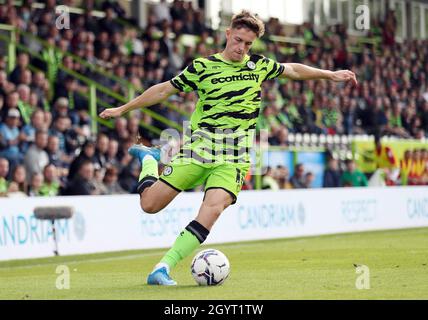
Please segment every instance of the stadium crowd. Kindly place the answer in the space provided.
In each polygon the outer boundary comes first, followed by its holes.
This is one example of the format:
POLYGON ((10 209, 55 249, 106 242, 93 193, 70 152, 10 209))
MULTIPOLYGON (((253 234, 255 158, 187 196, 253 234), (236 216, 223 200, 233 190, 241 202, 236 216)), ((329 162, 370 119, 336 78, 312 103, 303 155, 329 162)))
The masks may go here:
MULTIPOLYGON (((15 7, 12 0, 0 7, 0 23, 13 25, 26 33, 19 35, 19 42, 33 52, 40 54, 44 59, 32 58, 27 52, 19 52, 15 69, 8 75, 5 54, 0 55, 0 194, 54 195, 134 193, 141 165, 126 152, 138 134, 149 144, 154 135, 139 125, 140 121, 165 129, 165 125, 138 111, 116 120, 112 129, 103 126, 96 137, 91 136, 91 118, 88 112, 87 86, 58 68, 59 63, 125 96, 127 88, 121 83, 92 70, 64 53, 70 52, 91 64, 129 81, 138 89, 144 89, 156 83, 170 79, 197 57, 210 55, 221 50, 225 44, 220 31, 215 31, 208 27, 202 10, 194 8, 191 2, 176 0, 170 5, 163 1, 153 5, 144 30, 129 26, 129 22, 135 25, 116 1, 83 1, 85 13, 81 15, 71 14, 70 28, 61 30, 56 27, 55 6, 59 4, 73 5, 73 1, 46 0, 44 9, 33 9, 31 0, 24 0, 22 6, 15 7), (195 47, 181 45, 179 41, 172 39, 171 34, 177 39, 184 34, 198 35, 199 39, 195 47), (59 48, 53 55, 30 35, 34 35, 59 48), (95 9, 102 9, 106 14, 104 18, 96 18, 90 13, 95 9), (123 25, 118 19, 129 21, 123 25)), ((267 22, 263 54, 281 62, 299 62, 327 69, 352 69, 358 76, 360 86, 340 85, 325 81, 289 81, 283 80, 266 82, 263 89, 264 96, 258 129, 269 129, 269 144, 279 146, 288 146, 288 133, 345 134, 377 134, 420 139, 428 135, 428 42, 415 40, 398 43, 394 42, 396 20, 391 12, 384 22, 376 22, 371 32, 382 39, 379 46, 366 45, 360 53, 346 50, 353 42, 342 25, 334 26, 318 35, 309 22, 297 27, 294 34, 288 34, 278 20, 273 18, 267 22), (297 36, 306 39, 306 44, 293 45, 270 41, 269 35, 297 36), (310 41, 316 41, 319 45, 313 46, 310 41)), ((286 167, 269 168, 263 178, 263 188, 277 189, 310 187, 314 178, 300 163, 291 178, 286 167)), ((328 164, 324 186, 368 185, 351 160, 347 162, 344 172, 339 172, 337 161, 333 159, 328 164)), ((169 102, 191 114, 197 98, 195 92, 173 96, 169 102)), ((153 110, 180 124, 186 117, 160 104, 153 110)), ((111 104, 119 103, 100 92, 98 97, 111 104)), ((427 151, 421 151, 417 158, 428 163, 427 151)), ((414 184, 428 184, 426 174, 414 184)), ((247 180, 245 188, 253 188, 252 181, 247 180)), ((0 40, 0 50, 5 51, 5 43, 0 40)))

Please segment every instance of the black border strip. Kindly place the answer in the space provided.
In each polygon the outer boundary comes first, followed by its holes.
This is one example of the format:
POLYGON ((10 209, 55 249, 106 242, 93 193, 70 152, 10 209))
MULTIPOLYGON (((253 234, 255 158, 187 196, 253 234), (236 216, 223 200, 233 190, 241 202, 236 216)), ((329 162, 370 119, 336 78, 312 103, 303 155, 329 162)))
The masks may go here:
MULTIPOLYGON (((186 300, 179 287, 176 288, 159 288, 168 291, 176 291, 176 298, 181 296, 182 300, 59 300, 52 301, 46 300, 12 300, 0 301, 0 307, 3 312, 12 311, 16 316, 23 315, 29 318, 37 311, 46 312, 46 310, 62 312, 66 309, 69 316, 76 318, 81 317, 84 311, 96 310, 100 317, 113 317, 121 319, 127 314, 131 315, 142 310, 154 319, 221 319, 229 320, 233 319, 256 320, 277 319, 279 315, 286 313, 293 314, 305 313, 311 315, 312 311, 315 318, 324 315, 332 319, 344 319, 341 315, 349 313, 349 310, 366 310, 369 306, 370 314, 378 318, 395 318, 398 313, 417 314, 419 308, 422 313, 427 309, 428 304, 426 300, 411 301, 407 300, 283 300, 247 300, 243 299, 210 301, 204 300, 186 300), (177 309, 181 310, 185 307, 198 307, 195 318, 188 314, 173 314, 172 310, 177 309), (260 312, 254 312, 257 305, 260 312)), ((88 292, 87 299, 97 299, 88 292)), ((319 293, 318 298, 323 299, 323 294, 319 293)), ((351 320, 358 317, 351 316, 351 320)), ((231 284, 226 282, 225 286, 231 284)))
POLYGON ((173 189, 178 192, 182 192, 183 191, 179 189, 174 186, 168 182, 161 178, 159 178, 159 181, 161 181, 173 189))

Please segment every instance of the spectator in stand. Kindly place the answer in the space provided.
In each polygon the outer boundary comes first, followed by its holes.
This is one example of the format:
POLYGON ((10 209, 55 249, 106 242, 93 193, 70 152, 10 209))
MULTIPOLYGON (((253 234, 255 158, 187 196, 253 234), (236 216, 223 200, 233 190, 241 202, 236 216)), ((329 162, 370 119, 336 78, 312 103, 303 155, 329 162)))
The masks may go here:
POLYGON ((61 152, 65 154, 70 155, 74 154, 76 149, 79 147, 79 136, 76 131, 72 127, 72 122, 70 118, 66 116, 59 116, 55 119, 54 124, 51 128, 50 134, 58 137, 59 141, 59 148, 61 152))
POLYGON ((288 146, 288 130, 285 126, 279 125, 279 126, 271 128, 271 133, 269 138, 268 141, 270 145, 279 146, 288 146))
POLYGON ((16 85, 20 83, 22 75, 26 69, 27 70, 28 70, 29 60, 29 55, 26 53, 22 52, 18 54, 17 59, 17 64, 16 66, 9 76, 10 81, 16 85))
MULTIPOLYGON (((19 96, 19 94, 15 91, 10 91, 6 96, 5 104, 1 111, 2 113, 2 119, 7 119, 7 117, 9 110, 16 109, 18 110, 19 96)), ((21 117, 20 113, 19 112, 18 118, 20 119, 21 117)))
POLYGON ((170 9, 171 16, 173 20, 179 20, 183 18, 181 17, 184 17, 186 10, 185 6, 185 2, 180 0, 174 0, 170 9))
POLYGON ((18 108, 20 111, 22 119, 25 124, 29 124, 31 116, 35 109, 37 104, 32 105, 31 100, 30 102, 31 92, 29 86, 23 84, 19 84, 17 88, 18 96, 19 94, 18 108))
POLYGON ((60 117, 69 117, 71 120, 72 124, 76 124, 78 121, 78 116, 75 110, 70 109, 68 99, 64 97, 59 97, 55 102, 52 112, 52 116, 55 122, 56 119, 60 117))
POLYGON ((49 164, 44 168, 43 173, 43 182, 39 190, 39 195, 44 196, 57 196, 59 193, 61 185, 58 176, 58 169, 53 164, 49 164))
POLYGON ((118 168, 120 167, 120 163, 117 156, 118 156, 119 145, 117 140, 113 139, 110 139, 109 142, 107 151, 106 162, 106 167, 113 167, 118 168))
POLYGON ((328 161, 327 169, 324 171, 323 182, 323 187, 326 188, 336 188, 341 186, 340 183, 341 174, 339 168, 337 159, 331 158, 328 161))
POLYGON ((421 103, 421 117, 422 127, 428 130, 428 99, 421 103))
POLYGON ((21 149, 24 153, 27 151, 31 143, 35 142, 35 135, 36 131, 42 130, 46 130, 47 128, 45 121, 45 116, 43 111, 39 109, 36 109, 31 116, 31 123, 27 124, 22 128, 21 132, 23 139, 22 137, 22 142, 21 149))
POLYGON ((84 29, 89 31, 93 33, 93 34, 97 34, 99 31, 99 25, 97 20, 93 15, 93 11, 89 9, 87 9, 84 14, 84 29))
POLYGON ((406 132, 406 136, 410 138, 410 137, 414 137, 416 139, 421 139, 425 138, 425 131, 423 127, 422 126, 422 121, 420 117, 418 116, 414 116, 411 120, 409 133, 406 132))
POLYGON ((276 179, 279 185, 279 188, 282 189, 291 189, 293 188, 289 180, 289 172, 288 168, 282 165, 277 165, 276 170, 276 179))
POLYGON ((122 194, 127 193, 120 185, 118 182, 118 172, 117 168, 113 167, 108 167, 106 170, 103 182, 106 188, 106 194, 122 194))
POLYGON ((30 184, 28 190, 28 196, 40 196, 40 188, 42 187, 43 181, 43 175, 40 173, 35 172, 31 177, 30 182, 30 184))
POLYGON ((207 34, 212 34, 213 30, 207 27, 205 20, 204 14, 203 10, 200 9, 195 12, 194 25, 194 31, 196 35, 202 35, 206 33, 207 34))
POLYGON ((133 55, 131 54, 139 55, 143 55, 144 53, 144 47, 142 41, 138 38, 137 31, 136 29, 132 28, 126 30, 125 40, 125 44, 128 51, 128 55, 133 55))
POLYGON ((9 185, 8 193, 18 192, 22 193, 26 195, 28 190, 27 174, 24 166, 22 165, 16 165, 12 171, 11 177, 11 181, 9 185))
POLYGON ((49 89, 49 83, 47 79, 46 78, 44 73, 40 71, 39 71, 35 73, 34 72, 33 81, 31 84, 31 92, 36 94, 38 103, 37 105, 38 107, 42 107, 43 103, 47 100, 46 93, 46 89, 49 89))
POLYGON ((29 70, 27 69, 22 71, 20 79, 18 84, 17 85, 17 89, 18 89, 20 85, 25 85, 30 86, 32 82, 32 72, 29 70))
MULTIPOLYGON (((88 161, 92 163, 93 164, 97 162, 95 158, 95 142, 91 140, 87 140, 82 146, 80 154, 72 161, 70 165, 68 177, 68 181, 69 181, 73 180, 75 176, 78 172, 79 171, 82 164, 88 162, 88 161)), ((87 171, 91 171, 88 168, 87 171)), ((93 170, 95 168, 92 168, 92 172, 93 170)))
POLYGON ((46 151, 48 154, 49 159, 49 163, 53 165, 57 168, 59 178, 63 181, 67 178, 69 170, 68 169, 70 164, 71 158, 67 155, 62 152, 59 148, 59 140, 57 136, 49 135, 48 140, 46 151))
POLYGON ((13 91, 15 89, 15 85, 11 82, 8 79, 8 77, 6 71, 0 69, 0 94, 4 96, 6 94, 13 91))
MULTIPOLYGON (((78 115, 78 119, 77 123, 75 123, 67 133, 75 135, 76 138, 79 143, 80 144, 87 140, 91 138, 91 119, 87 111, 85 110, 79 110, 77 114, 78 115)), ((67 126, 68 129, 71 126, 67 126)))
POLYGON ((23 138, 18 127, 20 114, 18 110, 14 108, 9 110, 7 114, 6 123, 0 123, 0 157, 7 158, 12 167, 14 166, 22 161, 23 157, 22 153, 20 152, 19 145, 23 138))
POLYGON ((87 160, 83 160, 80 165, 77 172, 69 182, 66 188, 63 192, 63 195, 97 195, 98 191, 95 186, 93 182, 94 176, 94 165, 91 161, 87 160))
POLYGON ((420 127, 416 132, 414 138, 417 140, 423 140, 427 138, 428 138, 428 136, 426 134, 424 129, 420 129, 420 127))
POLYGON ((343 132, 342 121, 342 116, 337 106, 337 99, 333 98, 323 97, 323 102, 326 103, 326 107, 323 108, 322 117, 322 122, 325 128, 326 134, 339 134, 343 132))
POLYGON ((135 137, 140 136, 140 127, 139 129, 140 118, 136 116, 133 116, 128 119, 127 127, 127 131, 128 131, 130 137, 135 137))
POLYGON ((47 145, 48 141, 48 132, 45 130, 38 130, 35 135, 35 141, 29 148, 26 153, 24 157, 24 163, 29 180, 33 177, 34 173, 42 173, 44 168, 49 162, 49 157, 45 149, 47 145))
POLYGON ((7 193, 9 184, 8 180, 9 168, 9 161, 5 158, 0 158, 0 196, 5 196, 7 193))
POLYGON ((111 8, 116 16, 123 19, 126 19, 125 12, 125 11, 122 7, 118 1, 110 0, 106 0, 102 2, 101 8, 104 12, 105 11, 110 8, 111 8))
POLYGON ((3 122, 2 115, 1 109, 2 110, 4 106, 4 99, 3 95, 0 94, 0 123, 3 122))
POLYGON ((63 115, 58 115, 55 119, 52 127, 49 132, 50 136, 53 136, 58 138, 59 148, 64 154, 67 150, 66 145, 66 140, 65 133, 67 129, 67 123, 68 117, 63 115))
POLYGON ((105 167, 107 162, 107 155, 109 144, 109 140, 108 136, 102 133, 97 134, 96 144, 95 159, 99 166, 101 168, 105 167))
POLYGON ((408 138, 410 137, 409 133, 405 131, 403 127, 402 118, 402 105, 398 102, 397 101, 393 103, 392 109, 391 111, 387 113, 388 119, 389 131, 393 134, 403 138, 408 138))
POLYGON ((356 165, 354 161, 355 160, 349 159, 345 161, 346 165, 346 170, 342 173, 341 178, 341 185, 346 186, 359 187, 363 187, 368 186, 368 184, 367 177, 360 170, 356 169, 356 165))
POLYGON ((397 21, 393 10, 389 10, 386 17, 383 28, 382 27, 383 32, 382 36, 383 38, 383 44, 386 46, 393 46, 395 43, 395 33, 397 25, 397 21))
POLYGON ((305 184, 304 182, 305 188, 311 188, 313 187, 313 183, 315 179, 315 177, 313 173, 311 172, 307 172, 305 175, 305 184))
POLYGON ((293 177, 291 177, 290 182, 293 187, 294 188, 298 189, 299 188, 306 188, 306 185, 304 165, 301 163, 296 164, 293 177))
POLYGON ((95 194, 101 195, 105 195, 108 194, 107 189, 103 182, 105 174, 105 169, 99 166, 98 163, 95 163, 94 168, 94 177, 92 181, 93 186, 94 184, 95 190, 95 194))
POLYGON ((101 31, 104 31, 108 33, 108 34, 112 34, 116 32, 120 32, 123 28, 116 22, 114 9, 108 6, 105 10, 105 17, 100 20, 99 25, 101 31))
POLYGON ((78 84, 76 80, 71 76, 67 76, 64 81, 65 82, 57 83, 55 90, 55 95, 54 100, 56 101, 58 98, 63 97, 67 98, 68 100, 69 109, 78 111, 79 110, 86 110, 88 103, 86 99, 81 96, 78 92, 78 84))
POLYGON ((269 166, 265 168, 266 171, 262 179, 262 189, 268 189, 274 191, 280 190, 279 189, 279 185, 277 181, 275 180, 274 176, 274 172, 272 168, 272 167, 269 166))
POLYGON ((160 23, 166 20, 169 24, 171 22, 172 18, 171 19, 170 9, 166 1, 167 0, 160 0, 158 3, 154 4, 153 9, 153 14, 156 20, 156 23, 160 23))
POLYGON ((127 119, 125 118, 118 118, 116 119, 115 120, 115 124, 114 131, 110 133, 110 138, 113 139, 117 140, 120 144, 124 143, 130 137, 129 133, 127 129, 127 119))
MULTIPOLYGON (((62 66, 67 69, 73 70, 75 69, 75 65, 72 57, 67 55, 62 58, 62 66)), ((61 69, 59 69, 55 79, 57 84, 60 84, 56 87, 59 88, 59 85, 64 83, 65 81, 69 76, 67 72, 61 69)))
POLYGON ((388 129, 388 118, 383 106, 383 102, 381 97, 377 97, 376 100, 372 119, 373 119, 374 124, 372 128, 368 130, 368 133, 372 134, 376 132, 384 132, 387 127, 388 129))
POLYGON ((180 47, 178 43, 174 42, 173 44, 172 51, 169 52, 169 62, 170 74, 175 74, 181 70, 183 66, 184 62, 182 55, 180 51, 180 47))

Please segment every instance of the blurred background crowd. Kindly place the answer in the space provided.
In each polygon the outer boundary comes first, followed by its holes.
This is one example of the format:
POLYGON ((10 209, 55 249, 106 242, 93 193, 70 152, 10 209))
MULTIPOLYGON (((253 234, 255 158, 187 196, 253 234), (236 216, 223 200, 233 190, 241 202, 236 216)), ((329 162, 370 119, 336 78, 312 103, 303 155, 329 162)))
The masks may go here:
MULTIPOLYGON (((192 2, 176 0, 171 4, 162 1, 153 5, 145 29, 128 26, 135 24, 116 1, 83 1, 84 14, 71 14, 70 28, 61 30, 56 27, 55 5, 73 5, 73 1, 46 0, 44 8, 37 9, 32 6, 33 1, 27 0, 17 8, 11 0, 0 6, 0 23, 13 25, 56 46, 60 50, 44 61, 33 59, 25 52, 18 52, 15 70, 8 74, 4 55, 0 56, 0 195, 15 194, 34 196, 134 193, 141 165, 125 152, 139 135, 148 143, 156 137, 140 125, 140 121, 165 129, 166 125, 138 111, 116 120, 113 128, 103 127, 95 137, 91 135, 91 120, 87 99, 80 94, 89 92, 87 85, 57 68, 48 68, 47 63, 60 64, 110 88, 117 93, 126 93, 122 83, 103 76, 62 53, 71 52, 82 59, 132 83, 138 89, 145 89, 154 84, 170 79, 197 57, 210 55, 222 50, 224 43, 223 30, 213 30, 206 25, 203 11, 193 7, 192 2), (182 45, 177 39, 186 34, 197 35, 199 39, 195 46, 182 45), (91 15, 93 9, 102 9, 107 14, 102 19, 91 15), (119 23, 118 18, 127 21, 126 25, 119 23), (32 70, 30 64, 38 69, 32 70)), ((360 52, 352 52, 346 49, 353 43, 343 25, 332 26, 319 35, 309 22, 297 27, 293 34, 288 34, 278 20, 273 18, 266 22, 266 35, 262 38, 264 55, 280 62, 298 62, 326 69, 351 69, 357 74, 360 85, 341 84, 325 81, 269 81, 264 84, 261 114, 258 129, 269 129, 269 145, 288 147, 290 134, 353 135, 357 134, 384 135, 406 138, 425 139, 428 133, 428 41, 410 40, 399 44, 394 41, 396 20, 391 10, 383 22, 375 21, 370 34, 381 38, 379 45, 368 45, 360 52), (308 42, 293 45, 271 41, 269 35, 300 37, 308 42), (310 46, 310 41, 317 41, 320 45, 310 46)), ((296 164, 293 176, 289 176, 289 168, 282 166, 266 168, 262 181, 262 189, 311 188, 314 176, 303 164, 296 164)), ((367 177, 355 167, 355 161, 340 162, 329 157, 323 179, 323 187, 356 186, 368 186, 367 177)), ((407 156, 413 167, 405 184, 428 184, 428 151, 422 148, 407 156)), ((181 110, 192 113, 197 97, 195 93, 172 96, 169 102, 181 110)), ((178 123, 188 119, 182 114, 158 104, 153 110, 178 123)), ((37 41, 25 35, 18 40, 24 46, 43 55, 49 55, 37 41)), ((253 181, 248 178, 243 189, 254 189, 253 181)), ((110 97, 103 97, 115 106, 119 103, 110 97)))

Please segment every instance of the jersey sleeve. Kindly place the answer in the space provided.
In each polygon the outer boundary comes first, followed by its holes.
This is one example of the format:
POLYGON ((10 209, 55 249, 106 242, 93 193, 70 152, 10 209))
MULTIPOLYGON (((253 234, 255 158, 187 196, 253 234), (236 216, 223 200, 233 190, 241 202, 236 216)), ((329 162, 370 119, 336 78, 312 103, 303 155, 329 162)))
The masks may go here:
POLYGON ((186 92, 197 91, 199 82, 199 75, 204 71, 199 69, 204 65, 198 62, 197 60, 193 60, 191 64, 190 64, 179 74, 169 81, 177 89, 182 92, 186 92))
POLYGON ((266 65, 266 73, 265 77, 263 81, 274 79, 278 77, 282 74, 284 70, 284 66, 281 64, 273 60, 268 58, 264 58, 264 60, 263 60, 266 65))

